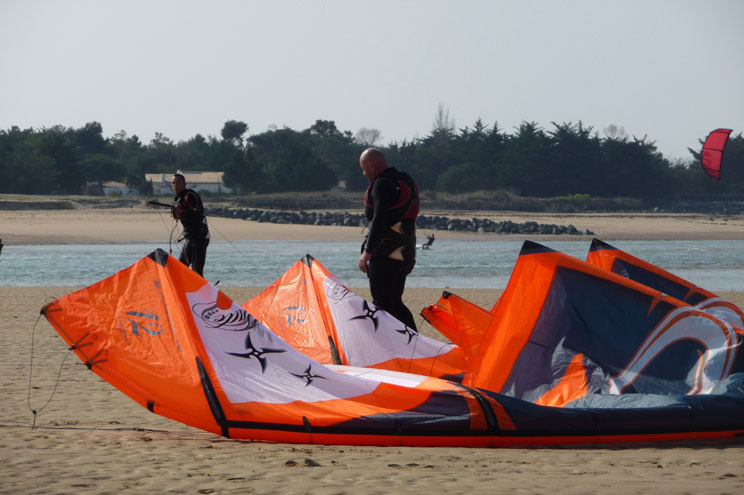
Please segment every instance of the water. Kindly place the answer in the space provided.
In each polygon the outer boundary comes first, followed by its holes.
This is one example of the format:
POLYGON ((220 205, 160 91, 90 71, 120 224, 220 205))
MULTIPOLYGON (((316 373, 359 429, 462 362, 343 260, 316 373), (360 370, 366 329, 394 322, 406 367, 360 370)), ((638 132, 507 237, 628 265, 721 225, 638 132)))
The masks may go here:
MULTIPOLYGON (((356 267, 359 254, 359 243, 344 241, 260 241, 213 242, 209 246, 205 271, 205 277, 224 286, 267 286, 306 253, 311 254, 349 287, 366 287, 367 279, 356 267)), ((157 248, 168 250, 168 246, 161 243, 130 244, 15 246, 5 246, 0 257, 0 286, 87 286, 131 265, 157 248)), ((521 240, 437 240, 432 249, 419 251, 416 268, 408 279, 407 287, 432 288, 502 288, 506 286, 521 246, 521 240)), ((613 241, 611 244, 711 291, 744 290, 744 241, 613 241)), ((562 240, 545 242, 548 247, 585 260, 589 241, 562 240)), ((173 254, 177 256, 181 249, 174 244, 173 254)))

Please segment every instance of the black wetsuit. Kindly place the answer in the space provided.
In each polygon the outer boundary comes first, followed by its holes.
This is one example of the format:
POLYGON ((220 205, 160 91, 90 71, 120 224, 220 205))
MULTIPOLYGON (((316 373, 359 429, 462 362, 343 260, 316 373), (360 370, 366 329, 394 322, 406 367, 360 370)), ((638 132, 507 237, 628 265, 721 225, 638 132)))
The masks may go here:
POLYGON ((419 210, 419 199, 417 186, 409 175, 390 166, 379 174, 369 186, 365 195, 365 215, 369 222, 369 232, 362 249, 372 255, 367 267, 370 289, 374 305, 386 311, 411 328, 416 329, 413 316, 402 300, 407 275, 411 272, 415 264, 416 248, 416 220, 419 210))
POLYGON ((177 211, 181 211, 180 218, 176 217, 183 224, 183 236, 185 243, 178 259, 202 276, 206 257, 206 253, 210 238, 202 201, 198 193, 190 189, 185 189, 174 198, 174 206, 173 211, 175 217, 177 211))

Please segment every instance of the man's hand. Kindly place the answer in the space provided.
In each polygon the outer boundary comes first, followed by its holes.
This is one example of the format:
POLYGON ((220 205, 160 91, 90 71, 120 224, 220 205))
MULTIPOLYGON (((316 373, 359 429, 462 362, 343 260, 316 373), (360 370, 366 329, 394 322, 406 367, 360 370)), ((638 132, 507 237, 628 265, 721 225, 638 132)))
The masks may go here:
POLYGON ((367 273, 367 264, 373 255, 365 251, 361 253, 361 255, 359 259, 358 266, 361 271, 365 273, 367 273))
POLYGON ((185 209, 183 205, 179 202, 177 205, 173 207, 173 217, 181 221, 182 215, 185 209))

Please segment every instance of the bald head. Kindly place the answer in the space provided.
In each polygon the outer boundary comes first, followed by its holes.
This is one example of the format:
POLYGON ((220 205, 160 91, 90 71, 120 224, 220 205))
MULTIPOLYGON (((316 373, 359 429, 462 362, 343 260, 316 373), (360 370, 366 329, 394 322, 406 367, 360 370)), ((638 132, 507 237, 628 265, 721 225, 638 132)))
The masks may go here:
POLYGON ((371 147, 364 150, 360 156, 360 166, 365 176, 372 182, 378 175, 388 167, 384 154, 378 148, 371 147))

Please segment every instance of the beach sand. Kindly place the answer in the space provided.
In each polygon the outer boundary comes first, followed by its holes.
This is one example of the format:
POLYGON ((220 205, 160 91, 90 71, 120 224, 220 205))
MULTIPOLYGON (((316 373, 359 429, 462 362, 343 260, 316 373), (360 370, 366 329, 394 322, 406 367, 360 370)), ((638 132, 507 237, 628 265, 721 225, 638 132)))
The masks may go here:
MULTIPOLYGON (((141 207, 130 208, 53 210, 0 210, 0 238, 4 244, 119 243, 155 241, 169 241, 175 223, 167 211, 141 207)), ((582 232, 588 230, 605 241, 632 239, 646 240, 719 239, 744 240, 744 216, 714 216, 695 214, 655 214, 651 213, 623 214, 606 213, 598 214, 578 214, 475 211, 455 212, 425 212, 429 215, 442 215, 454 218, 489 218, 495 221, 508 220, 519 223, 533 221, 542 224, 573 225, 582 232)), ((362 240, 362 229, 358 227, 346 227, 274 224, 217 217, 209 217, 212 241, 267 240, 362 240)), ((419 232, 419 238, 434 231, 438 239, 479 239, 528 238, 535 240, 589 238, 593 236, 527 236, 423 230, 419 232)))
MULTIPOLYGON (((0 494, 62 493, 90 494, 148 493, 233 493, 322 494, 455 493, 744 493, 744 441, 700 442, 569 448, 492 449, 326 446, 255 443, 225 439, 152 414, 90 372, 66 346, 44 318, 38 319, 41 306, 76 289, 71 287, 0 287, 0 347, 5 352, 0 364, 0 428, 0 494)), ((5 244, 168 241, 170 220, 157 213, 110 210, 77 210, 69 211, 0 211, 0 237, 5 244)), ((743 219, 696 216, 563 216, 549 222, 508 214, 515 221, 568 224, 594 231, 602 239, 709 238, 741 239, 743 219)), ((356 239, 362 236, 358 228, 273 225, 215 218, 213 222, 228 239, 356 239)), ((414 314, 440 297, 439 289, 408 289, 404 297, 414 314)), ((503 289, 451 291, 484 307, 491 307, 503 289)), ((222 287, 223 292, 240 303, 256 295, 263 287, 222 287)), ((720 294, 744 307, 744 292, 720 294)), ((435 330, 422 323, 421 332, 436 338, 435 330)), ((359 296, 369 297, 367 288, 352 288, 359 296)), ((441 237, 476 235, 441 232, 441 237)))

